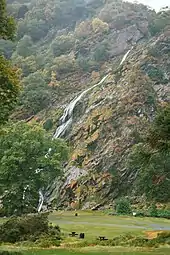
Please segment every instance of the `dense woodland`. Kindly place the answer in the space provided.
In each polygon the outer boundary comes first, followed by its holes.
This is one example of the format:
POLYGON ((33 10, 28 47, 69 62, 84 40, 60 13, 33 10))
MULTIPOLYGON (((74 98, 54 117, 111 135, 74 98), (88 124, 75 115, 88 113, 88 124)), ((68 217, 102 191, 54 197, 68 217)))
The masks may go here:
MULTIPOLYGON (((156 37, 170 26, 170 12, 156 12, 141 4, 134 4, 117 0, 7 0, 7 7, 4 0, 0 0, 0 7, 0 103, 0 195, 2 202, 2 215, 19 214, 36 210, 39 190, 45 191, 55 177, 62 174, 63 163, 68 159, 69 150, 63 139, 52 140, 50 135, 40 124, 34 123, 28 124, 21 120, 36 114, 53 104, 54 100, 58 100, 58 92, 66 83, 65 79, 68 75, 87 76, 100 71, 104 73, 102 66, 111 63, 113 57, 111 36, 114 32, 133 24, 140 27, 140 23, 147 19, 149 25, 145 35, 147 39, 156 37), (48 155, 49 147, 51 150, 48 155), (13 113, 11 118, 12 109, 13 113)), ((146 135, 133 148, 129 156, 127 166, 129 170, 139 172, 138 177, 134 184, 137 194, 146 194, 149 201, 168 202, 170 197, 170 108, 168 104, 164 108, 159 108, 155 118, 150 126, 146 135)), ((70 89, 73 84, 69 83, 70 89)))
POLYGON ((45 108, 51 103, 56 87, 63 85, 65 76, 70 72, 87 73, 94 71, 99 71, 102 64, 112 58, 112 44, 109 39, 111 34, 117 29, 142 22, 142 20, 148 19, 150 23, 150 31, 152 35, 158 33, 170 23, 170 19, 168 13, 162 14, 158 14, 141 4, 133 4, 119 0, 115 1, 94 0, 90 1, 81 0, 59 1, 61 0, 49 1, 8 1, 7 9, 9 14, 15 17, 17 24, 16 38, 15 42, 0 40, 0 50, 7 59, 11 58, 14 65, 21 70, 22 84, 24 89, 20 98, 19 104, 19 108, 27 112, 27 116, 34 114, 45 108))

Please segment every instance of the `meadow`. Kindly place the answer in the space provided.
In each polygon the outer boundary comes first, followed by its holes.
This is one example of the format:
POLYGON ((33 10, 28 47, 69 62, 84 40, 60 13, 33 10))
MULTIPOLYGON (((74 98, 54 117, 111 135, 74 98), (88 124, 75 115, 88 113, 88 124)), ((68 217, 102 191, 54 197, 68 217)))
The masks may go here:
POLYGON ((74 212, 70 211, 65 212, 55 212, 49 215, 49 219, 52 223, 60 226, 65 236, 67 236, 70 232, 74 231, 78 233, 83 232, 85 233, 85 237, 87 240, 90 239, 95 238, 99 236, 105 236, 108 238, 113 238, 113 237, 127 233, 133 233, 137 235, 145 234, 146 231, 158 230, 170 230, 170 220, 165 219, 151 218, 145 218, 125 216, 115 216, 109 215, 99 211, 93 212, 89 211, 78 211, 78 216, 76 217, 74 212))
POLYGON ((141 218, 126 216, 113 216, 100 212, 82 211, 78 211, 78 217, 75 216, 75 212, 71 211, 64 212, 60 211, 61 212, 54 212, 49 215, 49 221, 54 225, 59 225, 61 229, 63 239, 60 247, 58 248, 41 249, 26 247, 22 245, 19 247, 14 247, 5 245, 1 245, 0 249, 11 250, 9 249, 22 251, 23 255, 92 255, 90 254, 101 255, 109 254, 118 255, 170 255, 170 249, 168 246, 157 248, 144 248, 122 247, 94 246, 90 246, 79 248, 72 246, 67 245, 76 243, 83 241, 75 237, 69 237, 69 233, 73 231, 77 232, 78 234, 82 232, 85 233, 85 240, 90 241, 96 240, 95 239, 100 236, 105 236, 109 239, 122 235, 126 233, 129 233, 141 236, 147 236, 148 231, 153 232, 163 230, 170 230, 170 220, 165 219, 149 218, 141 218))

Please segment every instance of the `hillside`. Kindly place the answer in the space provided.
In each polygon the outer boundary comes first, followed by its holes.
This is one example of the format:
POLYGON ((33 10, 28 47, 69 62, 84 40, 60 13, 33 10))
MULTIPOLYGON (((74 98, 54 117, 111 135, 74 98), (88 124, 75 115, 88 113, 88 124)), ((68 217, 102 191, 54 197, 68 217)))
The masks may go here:
MULTIPOLYGON (((139 195, 137 187, 138 171, 128 166, 128 159, 133 150, 133 145, 141 143, 155 117, 157 111, 160 107, 168 105, 170 98, 170 12, 166 10, 160 13, 156 13, 145 5, 113 0, 31 0, 8 0, 8 12, 17 19, 18 29, 16 42, 6 42, 0 39, 0 51, 8 58, 12 60, 13 64, 22 70, 21 76, 23 89, 18 105, 11 119, 29 121, 33 119, 40 123, 50 134, 54 134, 58 126, 72 118, 65 131, 58 136, 66 139, 71 148, 70 159, 65 166, 65 176, 50 185, 45 197, 47 204, 51 204, 55 207, 69 207, 73 203, 83 208, 90 208, 94 206, 112 203, 115 198, 127 195, 136 201, 145 199, 145 193, 139 195), (92 87, 95 86, 82 95, 73 108, 71 114, 60 120, 66 106, 83 92, 92 87), (103 78, 107 78, 103 82, 99 83, 103 78)), ((165 194, 166 199, 155 199, 159 202, 167 202, 169 196, 165 194)), ((165 193, 170 191, 165 189, 165 193)))

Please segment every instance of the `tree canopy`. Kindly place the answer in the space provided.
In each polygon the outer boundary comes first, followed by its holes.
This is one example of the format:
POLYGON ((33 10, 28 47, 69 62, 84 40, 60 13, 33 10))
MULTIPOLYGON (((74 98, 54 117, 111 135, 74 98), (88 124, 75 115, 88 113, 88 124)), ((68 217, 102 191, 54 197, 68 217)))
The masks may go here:
MULTIPOLYGON (((9 62, 8 63, 4 57, 0 55, 0 124, 4 122, 8 117, 11 112, 11 111, 16 103, 16 100, 20 90, 19 82, 17 73, 16 68, 12 68, 9 62)), ((0 39, 8 40, 12 40, 14 38, 15 30, 15 26, 13 18, 7 16, 6 6, 6 2, 5 0, 1 0, 0 3, 0 39)))
POLYGON ((145 194, 148 200, 155 200, 161 202, 169 201, 170 195, 170 173, 169 169, 170 165, 170 107, 169 105, 159 111, 152 124, 149 130, 147 135, 144 136, 144 141, 134 146, 131 153, 129 157, 128 165, 132 172, 137 172, 136 186, 138 194, 145 194))
POLYGON ((68 153, 68 149, 64 141, 57 139, 52 140, 50 136, 46 132, 46 131, 37 124, 29 124, 22 122, 18 122, 4 127, 1 131, 0 138, 0 194, 3 196, 2 201, 5 212, 8 216, 14 213, 20 214, 20 213, 33 211, 37 208, 38 202, 38 192, 41 188, 43 192, 54 179, 57 176, 61 174, 62 168, 62 163, 67 160, 68 153))

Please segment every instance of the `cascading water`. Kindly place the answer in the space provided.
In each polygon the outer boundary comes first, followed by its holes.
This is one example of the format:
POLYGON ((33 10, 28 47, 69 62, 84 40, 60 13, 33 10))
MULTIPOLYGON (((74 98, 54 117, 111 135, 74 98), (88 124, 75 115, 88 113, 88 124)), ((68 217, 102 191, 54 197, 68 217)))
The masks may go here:
POLYGON ((66 131, 70 126, 72 123, 73 118, 72 117, 73 112, 76 105, 87 92, 91 90, 97 86, 101 85, 107 78, 109 74, 105 75, 100 82, 96 84, 82 92, 79 96, 72 100, 65 109, 64 113, 60 119, 61 125, 57 128, 55 133, 53 137, 54 138, 58 138, 64 135, 66 131))
MULTIPOLYGON (((104 76, 100 82, 87 89, 84 91, 77 97, 72 100, 65 109, 63 114, 61 118, 60 119, 61 125, 57 128, 55 133, 53 137, 53 139, 58 138, 64 135, 65 133, 71 125, 72 123, 73 117, 72 117, 74 109, 76 105, 87 92, 91 90, 97 86, 101 85, 107 78, 109 74, 108 74, 104 76)), ((41 190, 39 190, 39 201, 37 211, 40 212, 42 208, 44 201, 44 196, 41 190)), ((48 153, 50 153, 50 149, 51 151, 50 147, 49 150, 45 157, 48 157, 48 153)))
MULTIPOLYGON (((65 133, 71 125, 73 120, 73 112, 76 105, 81 99, 85 94, 94 88, 100 85, 106 80, 109 75, 110 74, 108 74, 104 76, 100 82, 87 89, 84 91, 77 97, 72 100, 65 109, 63 114, 60 120, 61 125, 57 128, 54 135, 53 134, 53 139, 58 138, 64 135, 65 133)), ((44 201, 44 196, 41 190, 39 190, 39 197, 38 212, 40 212, 42 208, 44 201)), ((132 47, 123 57, 121 62, 119 66, 121 66, 124 62, 129 54, 133 48, 133 45, 132 47)), ((50 152, 50 148, 48 152, 46 156, 48 156, 49 151, 50 152)))
POLYGON ((119 66, 121 66, 124 62, 129 54, 132 50, 134 46, 131 46, 133 47, 129 50, 127 52, 123 57, 119 66))
POLYGON ((40 212, 42 208, 44 201, 44 196, 41 190, 39 190, 39 201, 37 211, 40 212))

